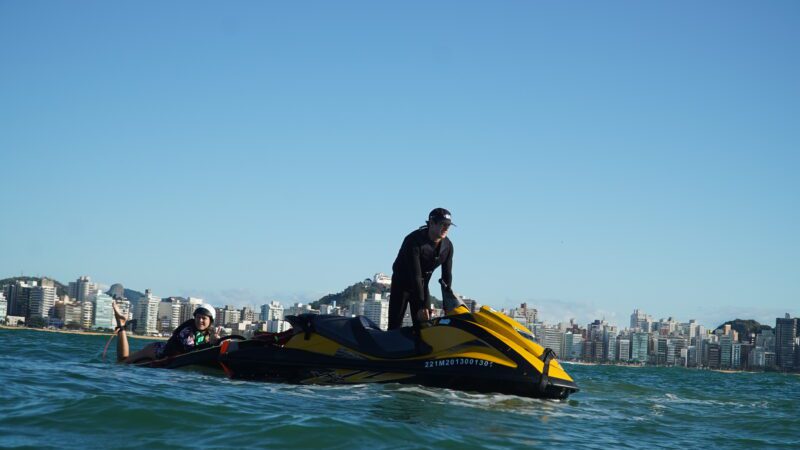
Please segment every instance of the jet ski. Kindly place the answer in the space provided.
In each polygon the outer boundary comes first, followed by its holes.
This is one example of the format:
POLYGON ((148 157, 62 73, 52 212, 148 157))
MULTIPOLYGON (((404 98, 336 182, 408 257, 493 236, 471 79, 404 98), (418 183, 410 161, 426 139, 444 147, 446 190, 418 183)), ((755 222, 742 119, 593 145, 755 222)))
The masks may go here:
MULTIPOLYGON (((265 334, 249 340, 225 340, 221 346, 205 350, 206 355, 196 355, 192 363, 218 364, 231 378, 309 384, 347 384, 396 382, 480 392, 493 392, 540 398, 564 399, 578 390, 578 386, 558 362, 553 351, 534 342, 533 337, 521 324, 485 305, 475 314, 460 304, 446 316, 430 321, 428 326, 417 329, 409 327, 391 331, 381 331, 372 321, 362 316, 351 318, 338 316, 305 314, 287 317, 293 329, 280 334, 265 334)), ((182 361, 173 360, 162 367, 182 365, 182 361)))

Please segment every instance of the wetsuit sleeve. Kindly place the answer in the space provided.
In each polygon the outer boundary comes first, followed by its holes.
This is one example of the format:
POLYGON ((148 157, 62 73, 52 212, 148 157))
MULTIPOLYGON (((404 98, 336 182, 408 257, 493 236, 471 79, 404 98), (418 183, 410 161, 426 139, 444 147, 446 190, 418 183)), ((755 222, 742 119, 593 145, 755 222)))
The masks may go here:
POLYGON ((424 294, 423 285, 424 282, 422 274, 420 256, 420 247, 417 245, 413 245, 410 252, 408 252, 410 261, 408 261, 409 265, 412 269, 413 282, 411 295, 409 299, 411 306, 412 317, 423 305, 425 292, 424 294))
POLYGON ((163 353, 166 356, 172 356, 178 354, 183 353, 183 346, 177 332, 180 328, 169 338, 164 348, 163 353))
POLYGON ((186 346, 183 341, 183 332, 189 327, 192 320, 190 319, 174 330, 172 335, 167 342, 162 353, 166 356, 171 356, 187 352, 186 346))
POLYGON ((452 290, 452 275, 453 255, 454 249, 451 243, 449 253, 447 259, 443 262, 442 267, 442 279, 452 290))

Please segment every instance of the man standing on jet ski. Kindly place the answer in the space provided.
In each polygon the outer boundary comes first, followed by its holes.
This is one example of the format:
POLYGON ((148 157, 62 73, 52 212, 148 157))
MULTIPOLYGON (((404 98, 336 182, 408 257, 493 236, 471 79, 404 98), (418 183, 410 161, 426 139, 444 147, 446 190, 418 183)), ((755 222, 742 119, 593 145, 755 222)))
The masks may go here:
POLYGON ((451 287, 452 277, 453 246, 447 235, 449 229, 452 224, 450 212, 443 208, 436 208, 430 212, 426 225, 410 233, 405 238, 394 262, 389 307, 389 330, 401 328, 406 306, 410 304, 410 314, 415 327, 419 327, 419 323, 430 320, 429 299, 430 295, 428 286, 434 270, 441 265, 442 269, 441 277, 446 286, 451 287))

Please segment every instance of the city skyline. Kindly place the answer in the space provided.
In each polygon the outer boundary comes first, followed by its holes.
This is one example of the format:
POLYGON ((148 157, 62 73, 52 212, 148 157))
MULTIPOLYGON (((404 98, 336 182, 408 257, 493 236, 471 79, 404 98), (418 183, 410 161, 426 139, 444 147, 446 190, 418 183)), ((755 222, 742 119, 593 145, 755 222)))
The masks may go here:
MULTIPOLYGON (((101 331, 110 332, 114 327, 113 304, 128 319, 130 333, 152 337, 167 337, 194 321, 194 312, 199 308, 214 312, 211 316, 222 334, 235 335, 248 339, 262 333, 283 333, 297 325, 289 316, 324 315, 354 318, 361 315, 377 329, 388 331, 391 281, 385 274, 377 273, 372 277, 347 288, 344 296, 322 299, 314 305, 298 303, 287 307, 277 300, 257 306, 211 305, 203 298, 159 297, 147 289, 143 294, 125 290, 121 284, 115 284, 106 292, 88 276, 82 276, 64 286, 64 293, 58 295, 56 281, 49 279, 24 279, 4 280, 0 294, 0 324, 16 327, 21 326, 59 330, 101 331)), ((515 321, 514 329, 524 337, 552 350, 564 361, 704 368, 725 370, 800 371, 800 318, 787 315, 775 319, 775 327, 758 325, 751 322, 731 321, 715 329, 693 320, 656 319, 638 308, 631 313, 629 324, 622 326, 597 319, 585 325, 574 321, 548 323, 533 306, 523 303, 518 307, 498 311, 515 321)), ((462 298, 462 310, 453 317, 470 312, 477 315, 487 313, 476 299, 462 298)), ((431 312, 432 326, 447 325, 451 319, 441 320, 448 312, 435 307, 431 312)), ((406 313, 402 326, 413 326, 412 318, 406 313)))
MULTIPOLYGON (((155 290, 149 289, 136 289, 121 283, 106 284, 98 281, 87 275, 81 275, 76 281, 87 280, 99 292, 107 293, 113 285, 121 285, 126 289, 131 289, 144 295, 152 295, 160 299, 165 300, 172 298, 199 299, 206 301, 218 308, 226 308, 230 306, 237 308, 251 308, 257 310, 262 307, 276 302, 283 306, 289 307, 301 305, 307 306, 320 300, 322 296, 312 299, 303 299, 279 297, 264 297, 259 300, 249 296, 250 301, 236 301, 237 296, 243 295, 244 291, 236 291, 235 295, 216 298, 200 295, 199 291, 195 290, 188 294, 169 294, 163 295, 155 290)), ((524 305, 536 311, 536 315, 542 324, 555 326, 569 323, 584 324, 594 322, 598 320, 623 330, 627 330, 631 316, 627 315, 615 321, 601 315, 593 315, 588 310, 576 315, 555 317, 549 315, 547 305, 542 309, 538 303, 521 302, 514 304, 500 307, 487 303, 463 293, 456 293, 461 297, 474 301, 481 305, 486 305, 501 311, 513 311, 524 305)), ((738 317, 730 317, 714 322, 707 322, 695 317, 685 317, 674 312, 661 316, 651 314, 641 308, 633 308, 634 313, 639 312, 653 322, 672 321, 685 324, 692 321, 702 325, 711 330, 727 322, 739 319, 746 320, 755 320, 761 324, 771 326, 776 318, 738 317)), ((59 279, 44 276, 35 278, 56 281, 72 288, 75 282, 62 283, 59 279)), ((792 311, 788 310, 774 317, 780 318, 787 314, 793 317, 800 316, 792 311)), ((83 295, 72 296, 68 294, 73 301, 84 302, 83 295)), ((349 285, 342 285, 338 291, 326 293, 325 295, 340 292, 349 285)), ((373 281, 384 274, 379 272, 372 275, 373 281)), ((0 279, 6 279, 14 277, 5 277, 0 279)), ((357 283, 366 278, 361 278, 357 283)), ((86 295, 94 295, 96 292, 86 295)))
POLYGON ((739 317, 765 320, 796 311, 800 298, 800 237, 798 124, 800 31, 798 2, 780 1, 754 7, 748 2, 657 4, 504 4, 411 2, 397 5, 347 1, 304 5, 249 2, 232 5, 169 3, 154 9, 98 2, 41 6, 24 1, 0 3, 0 168, 0 202, 7 207, 0 223, 0 274, 42 274, 66 280, 88 273, 101 280, 168 295, 195 295, 219 301, 280 298, 308 302, 377 271, 389 273, 403 236, 423 224, 431 208, 446 207, 453 213, 453 289, 499 309, 527 301, 548 316, 585 321, 599 316, 620 324, 635 307, 662 318, 676 311, 709 324, 739 317))

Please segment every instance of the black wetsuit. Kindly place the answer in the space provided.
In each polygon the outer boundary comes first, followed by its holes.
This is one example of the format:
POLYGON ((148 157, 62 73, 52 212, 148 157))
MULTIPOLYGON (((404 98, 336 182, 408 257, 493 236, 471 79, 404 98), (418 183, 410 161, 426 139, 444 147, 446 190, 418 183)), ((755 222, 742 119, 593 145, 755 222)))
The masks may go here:
POLYGON ((169 340, 165 343, 160 343, 156 348, 157 353, 156 355, 158 359, 169 356, 174 356, 210 346, 208 340, 208 332, 201 332, 197 330, 194 319, 189 319, 176 328, 169 340))
POLYGON ((401 328, 406 306, 410 304, 410 313, 415 326, 417 322, 417 313, 428 305, 430 295, 428 285, 434 270, 441 265, 442 269, 442 279, 450 287, 452 283, 452 269, 453 245, 447 236, 436 245, 428 238, 428 227, 422 227, 406 236, 393 265, 393 270, 389 310, 389 323, 388 330, 401 328))

